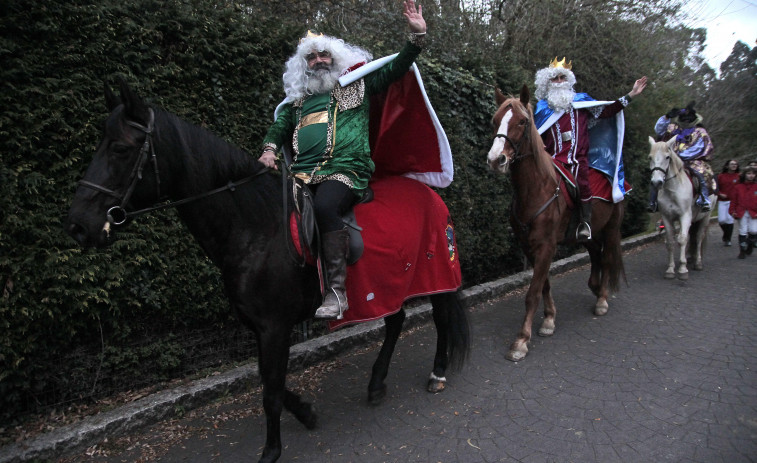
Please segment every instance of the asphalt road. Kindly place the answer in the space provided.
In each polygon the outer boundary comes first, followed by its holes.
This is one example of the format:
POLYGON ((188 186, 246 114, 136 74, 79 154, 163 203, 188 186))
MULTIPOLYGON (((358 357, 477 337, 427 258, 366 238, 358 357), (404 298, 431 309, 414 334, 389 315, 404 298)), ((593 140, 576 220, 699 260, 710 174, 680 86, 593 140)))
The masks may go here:
MULTIPOLYGON (((737 247, 723 248, 717 225, 711 227, 703 271, 692 271, 688 282, 662 279, 666 264, 665 247, 662 239, 624 254, 629 284, 610 300, 610 310, 604 318, 592 315, 594 300, 587 287, 587 265, 552 278, 553 293, 558 309, 555 336, 533 339, 527 358, 515 364, 503 358, 524 314, 524 290, 470 308, 473 350, 464 369, 448 374, 448 389, 435 396, 424 391, 434 354, 435 330, 427 324, 401 337, 387 380, 389 390, 383 404, 373 408, 366 403, 367 382, 378 345, 371 345, 291 376, 291 386, 315 405, 320 418, 316 430, 308 431, 289 414, 282 415, 283 462, 703 462, 757 462, 757 253, 744 260, 736 260, 737 247)), ((260 389, 256 388, 129 435, 101 443, 64 462, 253 462, 258 460, 265 437, 265 419, 261 413, 260 389)))

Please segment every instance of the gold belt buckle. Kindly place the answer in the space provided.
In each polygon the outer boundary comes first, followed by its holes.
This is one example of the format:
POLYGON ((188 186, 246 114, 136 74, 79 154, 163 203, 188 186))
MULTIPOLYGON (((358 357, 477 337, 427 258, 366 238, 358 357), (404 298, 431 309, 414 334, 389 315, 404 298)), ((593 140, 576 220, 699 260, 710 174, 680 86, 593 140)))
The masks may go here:
POLYGON ((561 134, 561 138, 563 142, 571 141, 573 137, 571 132, 562 132, 561 134))
POLYGON ((306 184, 308 184, 309 183, 311 179, 311 175, 306 173, 297 173, 293 176, 301 180, 306 184))

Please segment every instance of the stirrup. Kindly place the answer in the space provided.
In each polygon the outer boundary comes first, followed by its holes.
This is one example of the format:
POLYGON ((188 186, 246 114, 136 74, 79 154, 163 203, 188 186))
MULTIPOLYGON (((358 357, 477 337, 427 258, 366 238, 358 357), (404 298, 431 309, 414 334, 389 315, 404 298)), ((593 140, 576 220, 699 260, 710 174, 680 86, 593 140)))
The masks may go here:
POLYGON ((576 241, 583 242, 588 241, 592 239, 591 226, 586 222, 581 222, 578 226, 576 232, 576 241))
MULTIPOLYGON (((346 305, 342 303, 338 294, 332 287, 330 290, 334 295, 337 301, 337 305, 338 313, 334 313, 330 311, 326 314, 325 312, 333 307, 333 306, 324 307, 323 303, 318 309, 317 309, 313 317, 317 319, 330 320, 339 320, 343 319, 345 310, 343 310, 343 306, 346 305)), ((324 301, 325 303, 325 296, 324 301)))
POLYGON ((700 207, 702 212, 707 212, 711 211, 711 206, 710 202, 706 199, 699 197, 701 198, 697 199, 697 203, 700 207))

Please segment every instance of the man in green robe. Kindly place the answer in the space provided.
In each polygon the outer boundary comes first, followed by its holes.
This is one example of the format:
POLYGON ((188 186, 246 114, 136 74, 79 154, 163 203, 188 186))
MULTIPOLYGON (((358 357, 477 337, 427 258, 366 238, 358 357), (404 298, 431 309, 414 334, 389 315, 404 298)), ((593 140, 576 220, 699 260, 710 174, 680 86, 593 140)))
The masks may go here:
POLYGON ((327 288, 322 305, 316 311, 315 318, 340 319, 348 307, 346 292, 346 258, 349 236, 341 217, 362 195, 375 168, 369 147, 369 96, 383 92, 406 73, 422 49, 426 31, 426 25, 420 5, 416 8, 414 0, 405 0, 403 14, 411 31, 409 41, 391 62, 343 88, 337 81, 340 76, 371 60, 371 53, 332 37, 310 34, 301 40, 296 52, 287 62, 283 78, 287 99, 265 137, 259 162, 276 169, 276 154, 284 146, 291 143, 294 158, 290 167, 293 174, 309 185, 313 194, 316 221, 321 235, 322 259, 325 267, 327 288))

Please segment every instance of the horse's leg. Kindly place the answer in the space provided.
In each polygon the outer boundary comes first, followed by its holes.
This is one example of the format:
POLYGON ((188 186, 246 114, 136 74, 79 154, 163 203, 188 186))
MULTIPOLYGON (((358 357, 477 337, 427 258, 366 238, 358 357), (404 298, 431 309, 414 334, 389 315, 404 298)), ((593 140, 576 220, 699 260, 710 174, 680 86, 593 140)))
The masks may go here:
POLYGON ((386 394, 386 386, 384 382, 388 372, 390 362, 406 316, 403 308, 396 313, 388 316, 384 318, 385 324, 385 338, 377 358, 372 368, 372 373, 368 387, 368 400, 371 405, 375 405, 379 404, 386 394))
POLYGON ((594 314, 598 316, 606 315, 608 308, 608 294, 609 264, 606 260, 606 244, 607 236, 604 232, 600 242, 600 234, 597 230, 592 243, 586 245, 590 258, 591 266, 588 286, 596 298, 594 310, 594 314))
POLYGON ((311 404, 307 402, 302 401, 300 396, 285 388, 284 403, 284 407, 295 416, 297 420, 301 422, 306 428, 311 430, 315 428, 317 423, 317 416, 314 412, 311 404))
POLYGON ((461 366, 467 355, 469 347, 469 328, 465 310, 460 303, 457 293, 450 292, 431 295, 430 299, 433 309, 433 318, 437 333, 437 343, 433 369, 427 385, 427 390, 432 393, 442 392, 446 385, 446 372, 449 366, 456 367, 461 366))
MULTIPOLYGON (((602 268, 601 249, 594 243, 587 243, 585 246, 590 258, 590 276, 587 284, 591 292, 597 297, 599 297, 601 288, 602 274, 601 270, 602 268)), ((597 240, 594 237, 592 241, 597 240)))
POLYGON ((526 295, 526 313, 521 328, 506 357, 508 360, 515 361, 522 360, 528 354, 528 349, 527 345, 531 338, 533 318, 541 300, 543 288, 547 279, 549 269, 556 247, 555 243, 532 243, 534 252, 533 267, 533 273, 531 282, 526 295))
POLYGON ((432 299, 432 311, 433 319, 437 333, 436 353, 434 359, 433 369, 429 377, 427 386, 427 390, 432 393, 437 393, 443 391, 446 385, 446 372, 449 362, 448 350, 449 338, 449 331, 448 326, 450 322, 447 311, 443 306, 444 301, 437 299, 432 299))
POLYGON ((538 334, 545 337, 553 335, 555 330, 556 307, 551 292, 551 286, 550 279, 547 277, 544 282, 542 290, 542 298, 544 306, 544 319, 540 328, 538 334))
POLYGON ((693 238, 692 249, 692 257, 694 260, 693 269, 699 271, 703 270, 703 248, 708 226, 707 222, 710 217, 706 217, 691 225, 696 228, 695 236, 690 236, 690 242, 693 238))
POLYGON ((680 225, 681 227, 678 239, 679 251, 679 265, 677 273, 680 280, 688 280, 689 275, 687 265, 687 255, 689 236, 689 230, 691 226, 692 217, 690 212, 683 214, 680 220, 680 225))
POLYGON ((288 361, 290 332, 282 329, 262 329, 258 337, 259 365, 263 388, 263 406, 266 417, 266 440, 265 445, 259 463, 271 463, 277 461, 281 454, 280 419, 286 396, 285 386, 286 372, 288 361))
POLYGON ((609 217, 604 223, 603 229, 597 228, 597 242, 594 246, 594 251, 597 255, 596 260, 592 256, 592 273, 594 273, 594 265, 598 266, 598 285, 593 291, 597 299, 594 310, 596 316, 605 316, 609 309, 609 296, 611 291, 618 291, 621 277, 625 278, 625 274, 622 257, 621 231, 620 229, 624 214, 624 203, 618 203, 611 206, 604 205, 609 211, 609 217))
POLYGON ((677 238, 674 226, 675 226, 674 221, 669 219, 663 215, 662 218, 664 223, 666 236, 665 242, 668 253, 668 266, 664 275, 666 279, 671 279, 675 278, 675 249, 677 238))

